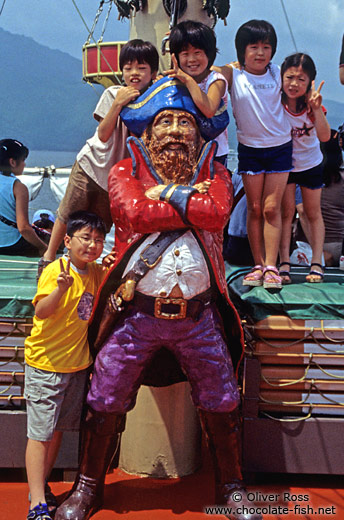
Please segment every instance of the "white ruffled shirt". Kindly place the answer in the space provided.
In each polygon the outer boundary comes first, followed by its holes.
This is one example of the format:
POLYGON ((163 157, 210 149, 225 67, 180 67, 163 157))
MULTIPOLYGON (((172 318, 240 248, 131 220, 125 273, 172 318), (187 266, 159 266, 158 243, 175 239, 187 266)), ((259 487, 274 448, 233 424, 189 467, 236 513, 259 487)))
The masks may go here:
MULTIPOLYGON (((138 291, 144 294, 155 297, 167 297, 175 286, 179 286, 185 299, 189 299, 207 290, 210 286, 210 278, 208 268, 202 252, 197 241, 191 231, 187 231, 184 235, 173 242, 162 254, 162 258, 156 267, 148 271, 144 277, 140 280, 136 287, 138 291)), ((132 268, 134 264, 139 258, 141 252, 158 237, 160 233, 156 232, 151 234, 137 249, 131 257, 125 270, 124 275, 132 268)))

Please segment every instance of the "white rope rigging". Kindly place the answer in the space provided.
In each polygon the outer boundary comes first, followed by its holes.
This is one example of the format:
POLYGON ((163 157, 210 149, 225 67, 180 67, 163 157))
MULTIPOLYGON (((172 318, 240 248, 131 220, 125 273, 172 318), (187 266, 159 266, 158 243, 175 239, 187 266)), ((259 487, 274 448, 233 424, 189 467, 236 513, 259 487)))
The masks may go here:
POLYGON ((289 30, 293 44, 295 48, 295 51, 298 52, 298 50, 291 26, 289 20, 286 9, 284 4, 284 0, 281 0, 282 9, 283 9, 286 20, 289 30))

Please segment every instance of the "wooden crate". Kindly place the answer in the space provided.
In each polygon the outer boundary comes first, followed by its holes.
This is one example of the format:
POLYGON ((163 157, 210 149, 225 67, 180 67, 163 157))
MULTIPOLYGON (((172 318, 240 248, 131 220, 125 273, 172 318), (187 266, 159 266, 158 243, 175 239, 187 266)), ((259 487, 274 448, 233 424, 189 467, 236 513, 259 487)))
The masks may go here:
POLYGON ((344 433, 344 320, 292 320, 285 316, 272 316, 253 325, 245 325, 247 336, 249 340, 245 355, 243 389, 243 467, 246 472, 275 472, 344 474, 344 454, 342 448, 342 440, 344 433))

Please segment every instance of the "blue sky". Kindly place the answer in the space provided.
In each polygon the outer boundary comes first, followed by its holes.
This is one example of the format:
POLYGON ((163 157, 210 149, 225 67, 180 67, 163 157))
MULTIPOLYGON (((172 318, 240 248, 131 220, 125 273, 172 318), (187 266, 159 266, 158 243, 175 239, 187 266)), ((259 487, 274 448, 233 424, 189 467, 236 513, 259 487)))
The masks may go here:
MULTIPOLYGON (((318 73, 316 84, 324 78, 325 84, 322 91, 324 98, 344 102, 344 86, 340 85, 338 77, 338 67, 342 36, 344 31, 344 6, 342 0, 283 0, 298 50, 310 54, 317 65, 318 73)), ((52 48, 64 51, 81 59, 81 49, 88 34, 71 0, 6 0, 0 20, 0 27, 13 33, 29 36, 38 42, 52 48)), ((286 56, 295 50, 283 9, 281 0, 231 0, 231 7, 226 26, 220 20, 215 27, 220 51, 216 63, 221 64, 231 61, 235 56, 234 40, 235 32, 242 23, 253 18, 265 19, 274 25, 278 38, 277 52, 274 58, 275 63, 280 64, 286 56)), ((104 40, 127 40, 129 35, 129 22, 117 21, 117 11, 113 7, 104 40)), ((91 26, 99 4, 98 0, 74 0, 87 23, 91 26)), ((102 27, 103 17, 98 30, 102 27)))

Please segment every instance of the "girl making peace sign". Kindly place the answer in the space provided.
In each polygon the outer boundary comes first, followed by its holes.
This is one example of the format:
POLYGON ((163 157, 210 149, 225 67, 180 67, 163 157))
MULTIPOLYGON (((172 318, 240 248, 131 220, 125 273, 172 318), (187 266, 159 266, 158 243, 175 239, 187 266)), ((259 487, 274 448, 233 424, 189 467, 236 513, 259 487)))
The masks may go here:
POLYGON ((325 230, 320 207, 321 191, 323 184, 323 171, 322 162, 323 158, 320 148, 320 141, 325 142, 330 139, 330 128, 325 115, 320 92, 322 88, 324 81, 315 90, 314 82, 316 71, 314 62, 307 54, 297 53, 286 58, 281 66, 282 84, 282 101, 286 113, 292 127, 293 151, 293 169, 289 176, 282 203, 282 234, 280 244, 280 268, 280 275, 284 284, 292 282, 289 273, 289 251, 291 235, 291 225, 295 210, 295 185, 299 184, 301 188, 304 208, 309 224, 312 257, 310 273, 306 277, 306 282, 323 282, 323 270, 321 262, 325 230))

